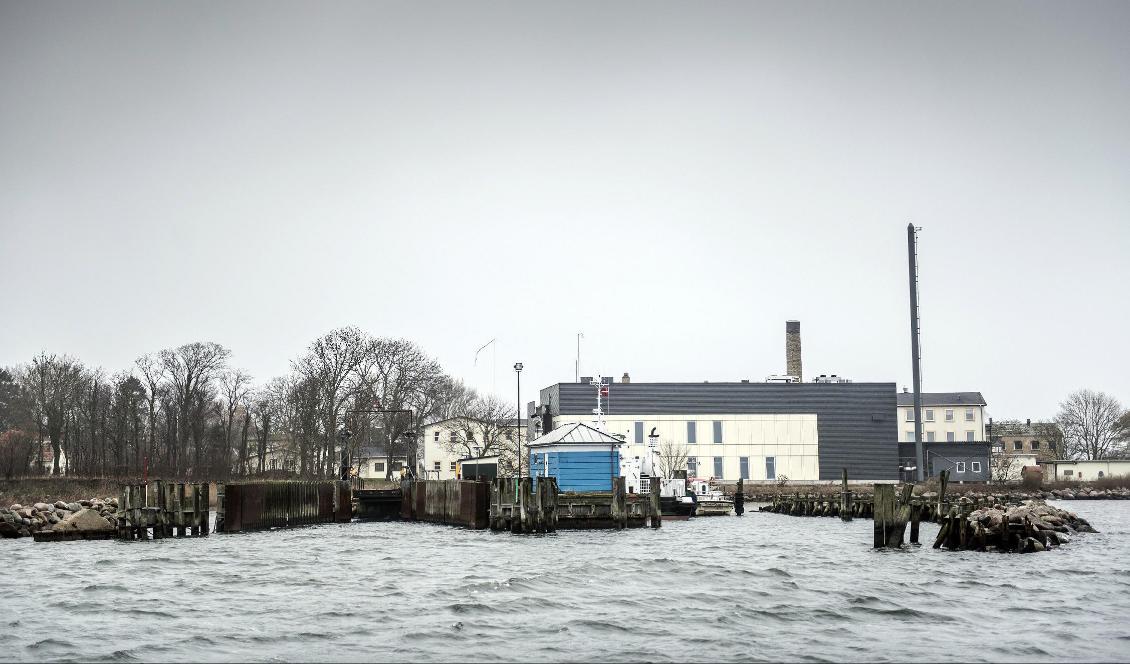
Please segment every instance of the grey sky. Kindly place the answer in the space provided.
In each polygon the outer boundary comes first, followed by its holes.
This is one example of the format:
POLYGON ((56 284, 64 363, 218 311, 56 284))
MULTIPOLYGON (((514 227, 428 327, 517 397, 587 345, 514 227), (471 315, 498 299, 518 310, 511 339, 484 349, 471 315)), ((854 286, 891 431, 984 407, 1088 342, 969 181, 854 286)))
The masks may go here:
POLYGON ((920 224, 925 390, 982 390, 994 417, 1050 417, 1066 392, 1087 385, 1130 401, 1130 363, 1127 358, 1130 223, 1130 3, 557 3, 49 3, 3 1, 0 5, 0 237, 3 254, 0 365, 27 361, 36 351, 67 352, 111 370, 128 367, 138 354, 194 340, 220 341, 261 382, 281 373, 312 339, 338 325, 355 324, 375 334, 410 337, 473 385, 513 395, 513 361, 524 361, 523 401, 549 382, 572 379, 576 331, 583 331, 582 373, 631 374, 635 380, 756 380, 784 370, 784 320, 801 319, 806 371, 910 384, 905 224, 920 224), (472 367, 474 350, 497 337, 497 369, 488 352, 472 367))

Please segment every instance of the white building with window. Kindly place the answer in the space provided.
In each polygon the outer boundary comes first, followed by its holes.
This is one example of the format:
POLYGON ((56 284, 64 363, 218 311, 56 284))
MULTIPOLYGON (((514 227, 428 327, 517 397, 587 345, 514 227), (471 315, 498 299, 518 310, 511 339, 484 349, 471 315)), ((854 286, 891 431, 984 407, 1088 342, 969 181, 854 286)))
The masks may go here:
POLYGON ((447 480, 456 478, 458 459, 499 453, 501 466, 512 466, 519 433, 522 430, 522 444, 529 442, 525 434, 526 418, 519 422, 511 420, 503 425, 493 424, 486 425, 466 418, 448 418, 425 425, 418 442, 419 458, 419 478, 447 480), (495 442, 490 443, 484 442, 489 437, 495 442))
MULTIPOLYGON (((978 442, 987 440, 985 428, 986 419, 985 412, 986 402, 980 392, 922 392, 921 397, 923 442, 978 442)), ((914 395, 905 389, 897 395, 898 422, 900 429, 900 442, 915 442, 914 395)))

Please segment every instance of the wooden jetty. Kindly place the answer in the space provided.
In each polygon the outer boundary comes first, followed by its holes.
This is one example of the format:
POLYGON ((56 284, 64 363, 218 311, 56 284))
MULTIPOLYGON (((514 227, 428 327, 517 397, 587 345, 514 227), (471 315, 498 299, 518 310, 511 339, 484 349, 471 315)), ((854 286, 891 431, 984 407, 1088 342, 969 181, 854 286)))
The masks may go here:
POLYGON ((118 505, 116 538, 126 540, 178 537, 201 537, 209 535, 210 497, 210 485, 206 483, 177 483, 158 480, 145 484, 124 485, 118 505))
POLYGON ((233 483, 224 485, 219 495, 220 505, 217 515, 216 531, 226 533, 282 527, 291 527, 320 523, 349 522, 352 517, 351 487, 348 481, 283 481, 277 482, 233 483))
POLYGON ((404 489, 399 481, 368 478, 354 478, 351 483, 352 487, 353 510, 354 516, 363 521, 376 521, 397 520, 401 518, 404 489))

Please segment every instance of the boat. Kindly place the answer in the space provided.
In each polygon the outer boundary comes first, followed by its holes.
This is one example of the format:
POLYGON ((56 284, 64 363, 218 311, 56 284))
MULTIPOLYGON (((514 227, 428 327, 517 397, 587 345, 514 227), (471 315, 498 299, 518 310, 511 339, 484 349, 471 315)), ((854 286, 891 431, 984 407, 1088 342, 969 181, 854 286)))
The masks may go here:
POLYGON ((690 484, 696 505, 695 516, 729 516, 733 511, 733 500, 711 484, 709 480, 692 480, 690 484))

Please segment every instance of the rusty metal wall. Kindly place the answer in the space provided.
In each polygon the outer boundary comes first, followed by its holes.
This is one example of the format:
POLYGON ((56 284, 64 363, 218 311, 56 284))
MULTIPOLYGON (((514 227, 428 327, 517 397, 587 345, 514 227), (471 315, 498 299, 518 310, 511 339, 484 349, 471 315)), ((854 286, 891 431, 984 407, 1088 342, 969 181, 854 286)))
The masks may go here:
POLYGON ((315 523, 330 523, 350 520, 352 513, 351 489, 348 483, 336 482, 266 482, 229 484, 225 485, 223 532, 233 532, 278 527, 287 527, 315 523))

